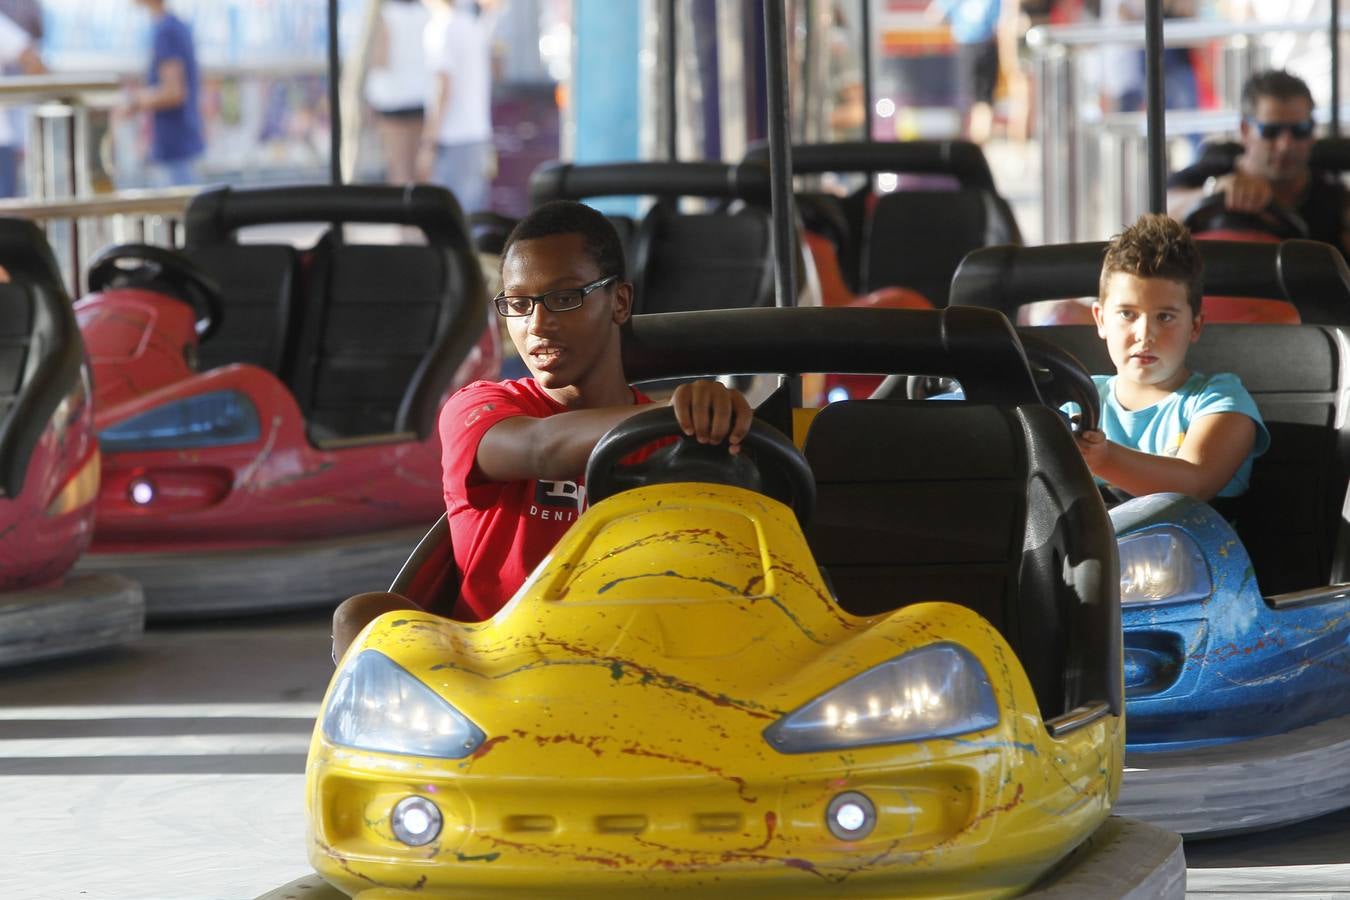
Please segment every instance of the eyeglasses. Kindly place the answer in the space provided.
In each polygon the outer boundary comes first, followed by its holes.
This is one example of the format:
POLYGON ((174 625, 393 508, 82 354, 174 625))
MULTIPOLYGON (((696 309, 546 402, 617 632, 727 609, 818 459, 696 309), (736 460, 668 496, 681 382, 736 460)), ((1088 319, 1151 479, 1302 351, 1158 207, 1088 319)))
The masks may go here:
POLYGON ((548 311, 557 313, 579 308, 587 295, 612 283, 619 280, 620 276, 612 275, 580 287, 556 290, 539 295, 512 295, 500 294, 493 299, 499 315, 503 317, 523 317, 531 315, 536 304, 542 303, 548 311))
POLYGON ((1315 126, 1311 119, 1302 122, 1292 123, 1261 122, 1252 118, 1247 118, 1248 125, 1256 130, 1261 138, 1265 140, 1276 140, 1286 129, 1293 139, 1300 140, 1308 139, 1312 134, 1315 126))

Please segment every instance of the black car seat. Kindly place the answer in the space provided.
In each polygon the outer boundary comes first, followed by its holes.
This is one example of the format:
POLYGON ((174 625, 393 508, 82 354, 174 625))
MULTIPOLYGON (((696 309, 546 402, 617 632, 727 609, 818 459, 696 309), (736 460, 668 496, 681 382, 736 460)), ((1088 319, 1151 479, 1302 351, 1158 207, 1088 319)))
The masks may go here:
POLYGON ((306 279, 303 312, 290 385, 316 441, 405 432, 425 438, 434 430, 440 402, 456 371, 482 335, 487 323, 487 298, 482 273, 458 204, 449 190, 421 185, 403 188, 353 186, 333 196, 327 219, 337 222, 381 222, 421 228, 427 244, 347 244, 335 228, 315 249, 313 265, 306 279))
MULTIPOLYGON (((627 247, 627 258, 634 289, 634 312, 645 313, 770 306, 774 304, 772 222, 768 209, 768 171, 759 163, 743 167, 709 162, 681 163, 629 163, 598 165, 547 164, 536 171, 530 183, 533 204, 560 198, 579 200, 608 196, 650 196, 657 200, 638 221, 627 247), (719 203, 715 209, 698 212, 682 211, 677 201, 687 197, 705 198, 719 203)), ((611 215, 623 239, 625 230, 611 215)))
MULTIPOLYGON (((216 232, 230 234, 242 227, 289 222, 325 222, 334 224, 309 255, 292 291, 272 290, 267 297, 275 320, 287 320, 289 329, 268 345, 285 347, 279 374, 292 390, 315 442, 406 432, 423 439, 433 431, 441 397, 486 326, 486 298, 482 275, 464 218, 453 196, 443 188, 423 185, 394 187, 349 185, 215 191, 210 210, 216 232), (426 244, 346 244, 339 226, 349 222, 389 224, 420 228, 426 244)), ((241 262, 256 245, 237 245, 215 260, 241 262)), ((228 295, 222 330, 232 318, 228 295)))
POLYGON ((0 285, 0 490, 5 498, 15 498, 21 493, 32 453, 58 406, 80 382, 84 357, 77 322, 55 258, 41 229, 29 220, 0 218, 0 263, 8 272, 11 280, 0 285))
MULTIPOLYGON (((1192 371, 1235 373, 1255 400, 1272 441, 1268 452, 1254 462, 1249 490, 1239 498, 1215 500, 1214 506, 1232 521, 1253 562, 1259 586, 1266 596, 1343 582, 1350 579, 1350 532, 1342 514, 1350 473, 1350 330, 1331 326, 1249 325, 1209 325, 1186 357, 1192 371)), ((1115 372, 1102 341, 1090 326, 1057 326, 1034 329, 1034 333, 1074 353, 1095 375, 1115 372)))
MULTIPOLYGON (((1204 265, 1203 288, 1204 295, 1280 300, 1294 305, 1303 324, 1350 325, 1350 270, 1341 254, 1325 243, 1298 239, 1272 243, 1218 240, 1199 241, 1198 245, 1204 265)), ((1085 242, 1032 247, 998 246, 971 251, 961 263, 952 280, 949 305, 997 309, 1015 321, 1018 308, 1031 302, 1096 296, 1106 242, 1085 242)))
POLYGON ((240 193, 230 188, 221 188, 201 193, 190 202, 185 219, 185 239, 182 253, 212 275, 221 287, 222 314, 215 333, 198 348, 199 368, 204 371, 233 363, 246 363, 259 366, 284 379, 289 375, 288 364, 293 357, 300 303, 301 253, 292 245, 269 243, 238 243, 238 226, 225 216, 227 206, 238 206, 240 193))
MULTIPOLYGON (((802 192, 797 195, 803 223, 833 240, 846 284, 857 294, 889 287, 906 287, 919 291, 936 306, 946 305, 948 285, 962 257, 971 250, 992 244, 1021 243, 1021 235, 1008 202, 997 193, 988 163, 978 145, 965 141, 909 141, 796 145, 792 148, 793 174, 856 173, 867 175, 866 184, 844 197, 818 192, 802 192), (872 193, 872 176, 879 172, 941 176, 951 187, 908 188, 879 195, 872 193)), ((747 152, 746 161, 767 162, 767 146, 759 145, 747 152)))

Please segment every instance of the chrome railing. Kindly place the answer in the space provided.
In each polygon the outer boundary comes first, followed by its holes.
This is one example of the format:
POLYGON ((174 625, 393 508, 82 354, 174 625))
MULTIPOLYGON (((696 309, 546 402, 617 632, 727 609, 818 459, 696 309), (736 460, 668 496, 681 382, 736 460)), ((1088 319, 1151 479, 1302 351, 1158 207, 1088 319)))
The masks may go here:
POLYGON ((83 289, 83 277, 90 259, 105 246, 116 243, 140 242, 169 247, 182 246, 182 226, 187 205, 200 189, 188 187, 157 190, 132 190, 92 197, 42 201, 0 200, 0 216, 32 219, 43 225, 61 268, 66 285, 72 297, 78 297, 83 289))
MULTIPOLYGON (((1082 96, 1084 54, 1109 46, 1140 48, 1145 44, 1143 23, 1119 25, 1095 24, 1032 27, 1026 34, 1026 44, 1033 54, 1039 94, 1038 138, 1041 152, 1043 235, 1046 243, 1097 239, 1119 230, 1124 221, 1114 218, 1124 202, 1116 197, 1102 197, 1100 188, 1126 184, 1147 161, 1142 155, 1121 162, 1102 158, 1099 137, 1106 126, 1096 97, 1082 96), (1126 171, 1105 173, 1107 164, 1118 162, 1126 171), (1089 191, 1088 185, 1099 185, 1099 191, 1089 191)), ((1251 74, 1268 65, 1266 52, 1256 38, 1270 34, 1318 34, 1328 30, 1323 22, 1254 22, 1240 23, 1168 19, 1165 26, 1165 40, 1168 47, 1191 47, 1221 40, 1224 48, 1223 64, 1216 75, 1216 92, 1225 107, 1239 108, 1241 87, 1251 74)))

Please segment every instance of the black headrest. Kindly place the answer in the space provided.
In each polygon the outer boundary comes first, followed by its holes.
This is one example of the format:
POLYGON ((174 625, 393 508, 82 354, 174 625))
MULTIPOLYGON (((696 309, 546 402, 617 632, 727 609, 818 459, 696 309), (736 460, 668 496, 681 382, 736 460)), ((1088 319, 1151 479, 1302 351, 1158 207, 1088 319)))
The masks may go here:
POLYGON ((458 203, 447 189, 432 185, 385 186, 381 185, 308 185, 239 190, 223 187, 201 193, 192 200, 186 214, 186 245, 233 243, 235 232, 246 227, 267 224, 300 222, 377 223, 404 225, 421 229, 430 244, 444 246, 469 245, 468 230, 458 203))
MULTIPOLYGON (((942 174, 956 178, 962 187, 976 188, 996 192, 992 175, 985 156, 977 144, 960 140, 917 140, 893 142, 853 142, 793 145, 791 152, 793 174, 838 173, 854 172, 863 173, 890 172, 916 174, 942 174)), ((770 159, 767 144, 757 144, 746 153, 744 161, 766 162, 770 159)))
MULTIPOLYGON (((1288 240, 1277 243, 1203 240, 1198 242, 1204 265, 1204 294, 1282 300, 1293 303, 1305 324, 1350 324, 1350 270, 1340 252, 1327 243, 1304 240, 1288 240)), ((952 280, 949 302, 951 306, 978 306, 1013 314, 1017 308, 1030 302, 1096 296, 1106 243, 1090 242, 1030 247, 1002 246, 974 250, 963 259, 952 280)))
POLYGON ((1040 403, 1040 397, 1024 353, 1006 317, 993 311, 968 309, 919 310, 833 307, 777 307, 637 315, 623 328, 624 372, 634 381, 711 375, 773 373, 791 375, 812 372, 937 374, 958 378, 971 401, 1003 404, 1040 403))
POLYGON ((605 164, 575 164, 554 162, 544 164, 531 176, 530 189, 532 207, 553 199, 581 200, 594 197, 615 196, 701 197, 746 200, 757 203, 767 203, 770 195, 767 165, 755 163, 741 165, 712 162, 640 162, 605 164))

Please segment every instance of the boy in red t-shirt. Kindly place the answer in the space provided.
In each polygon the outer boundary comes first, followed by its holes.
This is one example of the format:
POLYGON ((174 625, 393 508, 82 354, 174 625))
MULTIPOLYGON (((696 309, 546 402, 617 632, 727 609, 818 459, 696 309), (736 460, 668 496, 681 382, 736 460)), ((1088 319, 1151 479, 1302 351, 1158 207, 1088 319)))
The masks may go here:
MULTIPOLYGON (((440 413, 444 497, 462 587, 454 617, 480 621, 496 613, 572 524, 585 501, 580 477, 592 449, 603 434, 650 401, 626 382, 620 355, 620 327, 631 313, 632 286, 626 279, 622 245, 610 221, 591 207, 569 201, 553 201, 524 217, 507 239, 502 256, 503 292, 494 301, 498 314, 505 317, 514 346, 533 377, 498 383, 476 382, 455 393, 440 413)), ((714 445, 726 439, 735 454, 754 416, 745 396, 712 380, 680 384, 669 401, 685 434, 714 445)), ((334 656, 336 660, 367 623, 384 612, 415 607, 409 599, 383 591, 352 596, 334 614, 334 656)))

